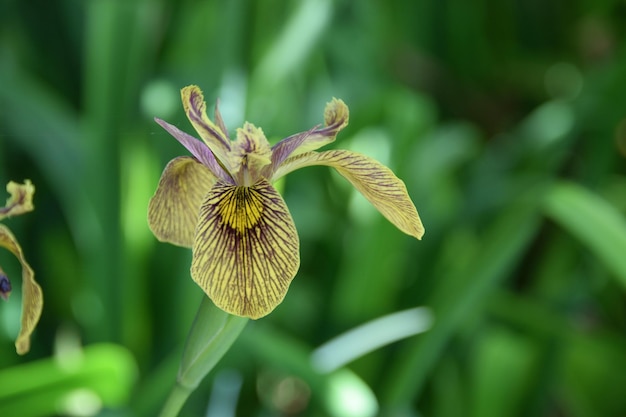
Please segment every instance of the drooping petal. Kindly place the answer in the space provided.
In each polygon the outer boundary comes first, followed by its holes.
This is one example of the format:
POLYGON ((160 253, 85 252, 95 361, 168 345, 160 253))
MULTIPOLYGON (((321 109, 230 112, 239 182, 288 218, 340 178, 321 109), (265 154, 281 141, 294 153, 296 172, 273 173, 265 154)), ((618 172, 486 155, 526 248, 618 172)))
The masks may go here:
POLYGON ((5 206, 0 208, 0 220, 8 217, 25 213, 33 210, 34 208, 32 201, 35 189, 30 180, 25 180, 24 184, 19 184, 11 181, 7 184, 6 188, 10 195, 5 206))
POLYGON ((22 266, 22 305, 21 328, 15 343, 16 349, 18 354, 22 355, 26 353, 30 350, 30 337, 38 322, 43 308, 43 296, 41 288, 34 279, 34 272, 26 260, 19 244, 9 229, 0 224, 0 245, 13 253, 18 259, 22 266))
POLYGON ((217 180, 206 167, 193 158, 185 156, 172 159, 165 168, 162 174, 156 191, 149 203, 148 212, 148 220, 149 226, 155 236, 162 241, 185 247, 192 247, 194 240, 195 230, 198 219, 200 207, 205 196, 217 180))
POLYGON ((209 168, 214 175, 221 180, 230 183, 234 183, 229 173, 226 172, 218 162, 210 149, 205 144, 194 137, 182 131, 176 127, 158 118, 153 119, 176 139, 199 161, 209 168))
POLYGON ((251 187, 231 186, 218 182, 208 194, 200 210, 200 218, 196 233, 191 270, 192 277, 217 306, 229 313, 255 319, 267 315, 282 301, 299 267, 299 241, 293 221, 283 199, 267 180, 262 179, 251 187))
POLYGON ((424 235, 424 228, 416 209, 407 192, 404 182, 395 176, 391 170, 377 161, 359 153, 343 150, 334 150, 322 152, 310 152, 287 159, 275 174, 274 180, 292 171, 306 166, 319 165, 324 165, 333 167, 370 201, 392 224, 405 233, 419 239, 424 235))
POLYGON ((282 140, 272 148, 273 153, 272 158, 273 165, 275 169, 286 159, 289 157, 315 150, 334 141, 338 132, 348 125, 349 117, 349 111, 347 105, 340 99, 333 98, 326 106, 324 113, 325 124, 325 128, 317 128, 290 136, 282 140))
MULTIPOLYGON (((226 157, 230 149, 230 142, 222 128, 211 121, 206 114, 206 105, 202 91, 197 85, 191 85, 181 89, 181 96, 184 109, 191 123, 200 136, 215 155, 222 163, 226 163, 226 157)), ((221 121, 221 116, 216 120, 221 121)))

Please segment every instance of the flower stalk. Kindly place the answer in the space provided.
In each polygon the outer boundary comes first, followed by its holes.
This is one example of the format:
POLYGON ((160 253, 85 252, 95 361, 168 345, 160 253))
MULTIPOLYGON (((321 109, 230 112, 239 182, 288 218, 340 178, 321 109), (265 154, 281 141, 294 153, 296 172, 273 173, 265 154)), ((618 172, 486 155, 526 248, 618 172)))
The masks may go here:
POLYGON ((203 298, 189 333, 183 353, 176 382, 161 412, 160 417, 176 417, 187 399, 233 344, 247 323, 249 319, 228 314, 219 308, 207 297, 203 298))

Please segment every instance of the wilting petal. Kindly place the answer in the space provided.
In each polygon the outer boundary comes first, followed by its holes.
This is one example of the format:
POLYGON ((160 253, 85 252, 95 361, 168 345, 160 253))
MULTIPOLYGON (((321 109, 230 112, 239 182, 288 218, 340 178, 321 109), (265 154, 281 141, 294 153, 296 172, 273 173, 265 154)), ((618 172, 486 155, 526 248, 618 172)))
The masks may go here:
POLYGON ((149 202, 148 213, 148 221, 150 229, 159 240, 190 248, 194 241, 195 230, 198 219, 199 209, 206 194, 217 180, 206 167, 193 158, 189 157, 179 157, 170 161, 162 173, 156 192, 149 202))
POLYGON ((201 208, 193 251, 191 275, 217 306, 229 313, 255 319, 267 315, 282 301, 299 267, 299 241, 293 221, 281 196, 264 178, 251 187, 231 186, 218 182, 209 193, 201 208))
POLYGON ((315 150, 334 141, 338 132, 348 125, 349 117, 349 111, 347 105, 340 99, 333 98, 331 102, 327 103, 324 114, 325 124, 325 128, 315 128, 309 131, 293 135, 282 140, 272 148, 273 152, 272 161, 275 169, 288 157, 315 150))
POLYGON ((21 328, 15 343, 16 349, 18 354, 22 355, 26 353, 30 350, 30 337, 36 326, 40 318, 43 306, 43 297, 41 288, 34 279, 34 273, 24 257, 21 247, 9 229, 0 224, 0 245, 13 253, 21 263, 22 267, 22 305, 21 328))
POLYGON ((19 184, 12 181, 8 183, 6 188, 10 195, 9 199, 7 201, 5 207, 0 207, 0 220, 8 217, 25 213, 34 210, 32 200, 35 189, 30 180, 25 180, 24 184, 19 184))
MULTIPOLYGON (((206 113, 206 104, 202 92, 198 86, 190 85, 181 89, 181 95, 184 109, 190 121, 198 133, 219 160, 223 163, 227 163, 226 157, 230 149, 230 142, 225 132, 217 125, 210 120, 206 113)), ((221 122, 221 115, 217 120, 221 122)))
POLYGON ((424 235, 424 229, 416 209, 407 192, 405 184, 387 167, 364 155, 346 150, 335 150, 322 152, 309 152, 286 160, 276 173, 274 180, 292 171, 306 166, 317 165, 323 165, 332 166, 356 188, 393 224, 403 232, 419 239, 424 235))

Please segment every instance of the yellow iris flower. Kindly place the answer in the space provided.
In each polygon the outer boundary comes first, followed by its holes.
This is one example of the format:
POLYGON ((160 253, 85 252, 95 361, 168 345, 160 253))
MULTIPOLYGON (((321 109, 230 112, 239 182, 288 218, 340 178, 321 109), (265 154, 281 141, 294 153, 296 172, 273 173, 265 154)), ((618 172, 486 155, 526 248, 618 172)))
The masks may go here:
POLYGON ((299 267, 299 240, 295 226, 284 200, 272 185, 279 178, 299 168, 314 165, 332 166, 369 200, 388 220, 405 233, 421 240, 424 230, 416 209, 408 195, 404 183, 382 164, 361 154, 345 150, 315 151, 321 147, 334 141, 337 133, 348 124, 349 110, 343 101, 335 98, 327 104, 324 114, 325 126, 289 136, 271 147, 261 129, 247 122, 237 131, 235 140, 231 140, 216 105, 214 122, 207 117, 205 100, 200 89, 192 85, 182 89, 181 94, 185 112, 202 141, 157 118, 156 122, 178 140, 193 155, 174 158, 165 168, 148 208, 148 222, 153 233, 160 240, 192 249, 191 276, 218 307, 231 314, 255 319, 267 315, 282 301, 299 267))
MULTIPOLYGON (((21 355, 27 353, 30 349, 30 337, 41 315, 43 304, 43 297, 41 288, 34 279, 34 272, 24 257, 21 247, 15 237, 7 227, 0 223, 0 246, 6 248, 16 256, 22 265, 22 304, 21 329, 15 343, 17 353, 21 355)), ((0 221, 7 217, 25 213, 33 210, 32 199, 35 189, 31 182, 26 180, 24 185, 9 181, 7 187, 10 197, 7 201, 5 207, 0 208, 0 221)), ((11 292, 11 284, 5 272, 0 267, 0 297, 7 300, 11 292)))

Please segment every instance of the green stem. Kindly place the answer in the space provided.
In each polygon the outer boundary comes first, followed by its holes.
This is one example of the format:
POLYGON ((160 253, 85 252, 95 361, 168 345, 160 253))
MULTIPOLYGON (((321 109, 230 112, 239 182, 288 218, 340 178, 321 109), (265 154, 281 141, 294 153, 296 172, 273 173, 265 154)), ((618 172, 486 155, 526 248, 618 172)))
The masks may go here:
POLYGON ((177 383, 171 390, 167 399, 163 407, 159 416, 162 417, 173 417, 177 416, 180 410, 181 410, 187 399, 193 391, 193 389, 181 386, 177 383))
POLYGON ((208 297, 204 296, 187 339, 180 365, 176 385, 173 387, 159 417, 173 417, 177 416, 187 399, 205 377, 219 361, 235 341, 249 319, 231 315, 216 307, 208 297))

